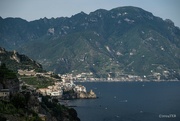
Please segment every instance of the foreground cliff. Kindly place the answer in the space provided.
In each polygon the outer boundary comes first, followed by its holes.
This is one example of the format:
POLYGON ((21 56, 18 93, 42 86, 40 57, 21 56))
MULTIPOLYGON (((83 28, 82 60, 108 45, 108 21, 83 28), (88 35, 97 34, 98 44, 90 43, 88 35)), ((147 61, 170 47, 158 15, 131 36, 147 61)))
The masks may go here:
POLYGON ((56 100, 51 100, 50 98, 46 97, 42 97, 42 102, 39 102, 39 100, 37 98, 36 94, 35 94, 25 91, 26 92, 17 93, 13 94, 9 100, 10 101, 4 100, 0 100, 0 121, 4 121, 8 120, 13 121, 45 121, 80 121, 80 120, 77 116, 77 114, 75 110, 71 108, 68 108, 62 105, 58 104, 56 100))
POLYGON ((0 121, 8 121, 6 120, 13 121, 63 121, 80 121, 75 110, 67 107, 58 103, 58 101, 49 97, 45 97, 31 90, 27 89, 21 90, 21 93, 19 90, 20 84, 19 86, 19 81, 15 73, 7 68, 5 63, 4 65, 4 63, 0 65, 0 121))
POLYGON ((19 81, 15 73, 7 68, 6 65, 7 64, 1 64, 0 67, 0 91, 3 89, 8 89, 11 93, 18 92, 19 90, 19 81))

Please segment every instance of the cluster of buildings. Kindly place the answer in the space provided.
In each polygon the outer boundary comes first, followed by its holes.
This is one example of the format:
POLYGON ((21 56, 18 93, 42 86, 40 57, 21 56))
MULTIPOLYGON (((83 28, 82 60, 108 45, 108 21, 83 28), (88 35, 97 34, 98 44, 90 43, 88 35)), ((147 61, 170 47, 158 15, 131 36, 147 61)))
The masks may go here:
POLYGON ((122 81, 120 82, 129 81, 151 81, 149 80, 158 81, 164 81, 162 80, 166 79, 174 81, 173 80, 175 81, 179 79, 176 78, 176 79, 171 80, 173 79, 168 79, 168 78, 170 74, 170 72, 168 71, 163 71, 163 73, 162 74, 157 72, 152 72, 152 75, 147 75, 141 76, 129 74, 120 74, 116 75, 115 73, 111 74, 112 73, 108 73, 106 78, 103 77, 99 78, 95 78, 92 72, 88 73, 85 73, 85 72, 75 75, 71 74, 67 74, 60 76, 63 77, 65 79, 69 79, 75 81, 81 82, 82 80, 82 82, 87 81, 93 82, 100 81, 106 81, 110 82, 115 81, 122 81))
POLYGON ((61 76, 62 80, 78 80, 81 79, 79 80, 84 79, 92 78, 93 80, 93 73, 91 72, 87 73, 83 72, 81 73, 76 75, 70 74, 58 75, 61 76))
POLYGON ((52 85, 54 86, 49 86, 46 88, 41 88, 36 91, 40 93, 44 96, 46 96, 46 95, 54 97, 55 95, 55 97, 59 96, 57 97, 62 96, 62 92, 63 93, 61 89, 58 89, 60 88, 55 86, 57 85, 52 85))
POLYGON ((79 81, 88 81, 92 82, 95 81, 134 81, 138 80, 139 81, 143 81, 146 77, 143 78, 139 76, 135 75, 129 75, 127 74, 121 75, 118 77, 112 77, 109 73, 107 78, 97 78, 93 77, 93 73, 92 72, 88 73, 82 72, 84 73, 82 73, 75 75, 71 74, 67 74, 61 75, 61 77, 63 80, 67 80, 68 78, 68 80, 79 81))
MULTIPOLYGON (((76 93, 78 93, 82 92, 86 93, 86 88, 84 86, 80 85, 75 85, 73 82, 72 74, 68 74, 66 75, 59 75, 60 78, 61 76, 62 81, 57 81, 59 80, 54 79, 55 81, 54 85, 49 86, 46 88, 40 88, 36 91, 39 93, 40 93, 45 96, 47 95, 53 97, 62 97, 64 91, 68 91, 72 90, 76 93)), ((41 76, 49 78, 53 78, 50 76, 54 73, 52 72, 38 73, 34 71, 36 70, 18 70, 18 74, 22 76, 41 76)))
MULTIPOLYGON (((64 82, 68 82, 69 80, 80 81, 132 81, 137 80, 141 81, 143 79, 139 76, 133 75, 122 75, 118 78, 112 78, 112 77, 108 75, 108 78, 95 78, 94 79, 93 74, 92 72, 86 73, 84 72, 76 75, 70 74, 59 75, 62 79, 64 82)), ((32 76, 36 76, 38 75, 46 77, 51 77, 51 76, 53 73, 54 72, 38 73, 33 70, 27 71, 29 70, 18 70, 18 73, 21 75, 32 76)))
MULTIPOLYGON (((116 76, 118 77, 114 76, 110 76, 112 75, 111 73, 107 74, 107 78, 95 78, 92 72, 87 73, 83 72, 75 75, 73 74, 69 74, 59 75, 57 76, 61 77, 64 82, 69 81, 67 80, 80 81, 146 81, 150 80, 161 81, 163 78, 162 77, 168 78, 170 72, 168 71, 163 71, 163 74, 158 73, 154 72, 152 72, 152 75, 147 75, 149 76, 143 75, 145 76, 140 76, 128 74, 123 74, 116 76)), ((51 77, 51 76, 53 73, 54 72, 38 73, 37 73, 33 70, 27 71, 29 70, 18 70, 18 72, 20 75, 35 76, 39 75, 47 77, 51 77)))
POLYGON ((74 81, 64 81, 60 82, 55 82, 54 85, 50 86, 49 86, 46 88, 41 88, 37 90, 38 92, 45 96, 46 95, 54 97, 61 97, 63 96, 63 92, 65 91, 69 91, 72 90, 76 93, 78 93, 82 92, 86 93, 86 87, 85 87, 81 85, 76 85, 72 82, 74 81))

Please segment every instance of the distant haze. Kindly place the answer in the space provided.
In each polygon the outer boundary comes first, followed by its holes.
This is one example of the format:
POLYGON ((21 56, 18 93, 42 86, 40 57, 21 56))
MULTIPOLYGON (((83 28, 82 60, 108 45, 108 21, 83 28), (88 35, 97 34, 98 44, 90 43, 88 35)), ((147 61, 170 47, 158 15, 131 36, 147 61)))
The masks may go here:
POLYGON ((171 19, 175 24, 175 25, 180 27, 180 18, 179 13, 180 9, 179 4, 180 6, 180 0, 0 0, 0 16, 4 18, 9 17, 19 17, 27 20, 30 21, 45 17, 49 18, 54 17, 54 18, 59 17, 69 17, 73 15, 82 11, 86 13, 92 12, 98 9, 105 9, 109 10, 113 8, 124 6, 134 6, 142 8, 148 11, 153 13, 156 16, 158 16, 164 19, 171 19))

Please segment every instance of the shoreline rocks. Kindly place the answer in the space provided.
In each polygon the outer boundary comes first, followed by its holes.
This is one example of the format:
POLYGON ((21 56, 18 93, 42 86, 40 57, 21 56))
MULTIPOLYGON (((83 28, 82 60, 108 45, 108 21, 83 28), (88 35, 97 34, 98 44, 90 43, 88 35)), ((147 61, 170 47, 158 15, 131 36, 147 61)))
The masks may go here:
POLYGON ((88 91, 90 92, 82 92, 84 91, 78 92, 69 92, 63 95, 61 99, 64 100, 80 99, 96 99, 97 98, 97 94, 96 96, 95 92, 93 92, 93 90, 88 91))
POLYGON ((94 99, 98 97, 96 96, 95 92, 92 91, 94 90, 90 90, 90 92, 85 93, 87 92, 81 92, 77 93, 77 98, 80 99, 94 99))

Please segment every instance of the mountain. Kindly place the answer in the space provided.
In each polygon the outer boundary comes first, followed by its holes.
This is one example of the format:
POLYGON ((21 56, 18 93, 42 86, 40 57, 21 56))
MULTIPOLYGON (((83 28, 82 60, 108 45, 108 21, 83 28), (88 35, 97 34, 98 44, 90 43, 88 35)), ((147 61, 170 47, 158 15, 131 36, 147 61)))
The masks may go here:
POLYGON ((92 72, 95 77, 119 77, 123 75, 137 75, 142 77, 151 78, 157 77, 163 79, 180 79, 180 28, 173 25, 175 24, 169 19, 164 20, 161 18, 155 16, 151 13, 140 8, 128 6, 129 7, 121 7, 110 10, 99 9, 89 14, 82 12, 68 18, 68 17, 53 18, 49 19, 45 18, 29 22, 19 18, 5 18, 7 19, 0 18, 0 45, 10 50, 14 49, 31 57, 41 63, 46 69, 55 71, 57 73, 71 73, 76 74, 84 72, 92 72))
POLYGON ((26 56, 27 55, 22 55, 15 51, 7 51, 3 48, 0 47, 0 63, 5 64, 6 64, 7 68, 8 68, 14 71, 15 72, 17 72, 18 69, 35 69, 37 71, 42 71, 42 66, 40 64, 26 56))

